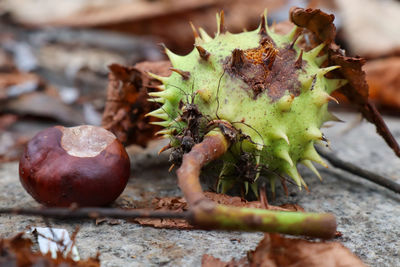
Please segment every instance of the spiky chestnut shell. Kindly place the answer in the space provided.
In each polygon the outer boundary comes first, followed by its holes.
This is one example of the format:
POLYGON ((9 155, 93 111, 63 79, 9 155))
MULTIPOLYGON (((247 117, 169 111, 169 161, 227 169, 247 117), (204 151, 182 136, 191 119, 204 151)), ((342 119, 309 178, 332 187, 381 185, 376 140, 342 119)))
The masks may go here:
POLYGON ((195 41, 195 49, 186 56, 179 56, 166 49, 166 53, 172 64, 174 72, 168 77, 153 76, 162 82, 159 92, 150 93, 151 100, 161 103, 160 108, 148 114, 163 120, 155 123, 167 128, 159 133, 171 138, 172 146, 184 146, 183 136, 191 136, 197 143, 212 125, 218 126, 222 121, 236 130, 236 136, 232 141, 231 149, 224 157, 224 163, 220 175, 221 190, 226 191, 235 179, 238 171, 236 167, 245 154, 245 164, 253 164, 253 178, 244 177, 245 185, 257 179, 261 171, 267 169, 272 183, 277 175, 288 174, 299 187, 306 186, 296 167, 297 163, 301 163, 310 168, 319 176, 311 161, 325 165, 313 146, 315 142, 324 138, 320 128, 323 123, 334 118, 327 110, 327 103, 333 99, 330 95, 334 90, 345 84, 346 80, 328 79, 324 75, 339 66, 319 67, 326 57, 319 55, 323 48, 322 44, 306 52, 297 45, 302 36, 296 36, 296 27, 289 33, 284 36, 267 27, 266 11, 260 26, 257 30, 235 34, 223 30, 223 13, 217 15, 218 31, 213 39, 200 27, 200 37, 194 27, 195 41))

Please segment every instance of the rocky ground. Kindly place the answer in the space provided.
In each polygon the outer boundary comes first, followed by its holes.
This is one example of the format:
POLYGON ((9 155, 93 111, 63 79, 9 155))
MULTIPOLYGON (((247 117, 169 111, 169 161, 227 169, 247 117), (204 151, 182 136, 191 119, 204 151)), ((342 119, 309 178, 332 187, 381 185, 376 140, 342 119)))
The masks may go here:
MULTIPOLYGON (((338 220, 338 229, 344 235, 337 239, 370 266, 400 266, 400 196, 388 190, 361 179, 346 172, 331 167, 327 169, 319 168, 323 179, 322 183, 308 170, 302 169, 301 173, 312 191, 308 193, 304 190, 300 192, 292 188, 290 196, 285 196, 279 188, 277 199, 271 204, 296 203, 310 211, 335 213, 338 220)), ((262 233, 215 232, 156 229, 119 220, 107 221, 96 225, 94 221, 79 221, 51 221, 51 225, 58 228, 64 228, 71 232, 79 225, 80 229, 77 239, 77 247, 82 258, 93 256, 98 252, 103 266, 199 266, 203 254, 207 253, 225 260, 243 257, 249 249, 254 249, 262 237, 262 233)), ((341 158, 400 182, 400 161, 375 132, 374 126, 364 122, 356 126, 351 123, 356 121, 356 116, 344 113, 337 115, 348 122, 323 130, 331 142, 331 147, 341 158)), ((164 158, 156 159, 150 151, 149 156, 134 154, 135 168, 128 186, 116 203, 120 205, 129 204, 156 196, 175 196, 181 194, 176 185, 174 174, 168 174, 168 166, 162 163, 164 158), (138 164, 139 161, 146 164, 138 164)), ((0 164, 0 207, 34 207, 38 206, 23 189, 18 180, 18 163, 0 164)), ((32 226, 46 226, 41 218, 1 215, 0 220, 0 237, 9 237, 32 226)), ((400 141, 400 119, 387 118, 388 124, 397 140, 400 141)))

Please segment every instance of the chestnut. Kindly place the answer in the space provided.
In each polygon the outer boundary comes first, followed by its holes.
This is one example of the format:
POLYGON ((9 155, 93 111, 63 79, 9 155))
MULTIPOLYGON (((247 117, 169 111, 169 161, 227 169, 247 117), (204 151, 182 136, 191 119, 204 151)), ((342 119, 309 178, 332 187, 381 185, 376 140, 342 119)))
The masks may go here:
POLYGON ((79 206, 102 206, 111 203, 122 193, 128 181, 130 174, 130 163, 129 158, 123 146, 114 134, 100 127, 87 125, 68 128, 57 126, 41 131, 32 139, 28 143, 20 160, 19 167, 19 174, 21 183, 26 190, 36 201, 47 206, 54 206, 65 207, 75 203, 79 206))

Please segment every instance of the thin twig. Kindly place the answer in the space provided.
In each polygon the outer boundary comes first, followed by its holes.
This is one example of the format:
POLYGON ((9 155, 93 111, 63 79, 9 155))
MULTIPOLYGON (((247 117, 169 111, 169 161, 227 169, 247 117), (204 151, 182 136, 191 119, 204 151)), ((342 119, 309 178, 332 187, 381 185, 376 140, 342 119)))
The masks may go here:
POLYGON ((227 151, 229 144, 225 137, 221 134, 216 132, 216 134, 206 136, 202 142, 194 146, 190 152, 184 155, 181 167, 177 170, 178 182, 179 185, 189 206, 193 206, 202 201, 210 201, 205 196, 203 192, 199 177, 201 168, 208 163, 220 157, 227 151))
POLYGON ((380 185, 397 193, 400 193, 400 184, 394 181, 375 173, 361 168, 351 163, 344 161, 340 159, 333 153, 325 151, 317 147, 318 153, 325 158, 335 167, 342 169, 374 183, 380 185))
POLYGON ((128 210, 113 208, 80 208, 76 209, 64 208, 49 208, 31 209, 9 208, 0 208, 0 214, 5 214, 24 215, 46 217, 62 219, 94 219, 108 217, 106 218, 122 219, 145 218, 151 218, 158 219, 156 218, 167 219, 189 219, 192 213, 188 212, 176 212, 162 211, 140 210, 128 210))

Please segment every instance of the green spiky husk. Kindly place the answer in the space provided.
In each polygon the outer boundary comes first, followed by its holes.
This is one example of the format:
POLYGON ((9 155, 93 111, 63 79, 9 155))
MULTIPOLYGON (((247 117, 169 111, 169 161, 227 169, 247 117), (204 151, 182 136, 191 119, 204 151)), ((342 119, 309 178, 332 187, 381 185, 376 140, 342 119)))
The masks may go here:
MULTIPOLYGON (((166 77, 153 76, 163 83, 159 92, 150 93, 152 101, 158 102, 163 106, 148 114, 163 120, 155 123, 166 128, 159 133, 171 138, 173 146, 180 146, 182 138, 177 138, 186 134, 189 122, 185 116, 185 110, 190 104, 194 104, 201 117, 200 123, 196 124, 197 137, 202 138, 214 121, 224 121, 236 129, 237 137, 232 141, 230 151, 223 157, 224 163, 220 175, 220 191, 227 191, 237 175, 237 164, 243 153, 248 153, 255 169, 251 182, 255 181, 263 170, 268 169, 272 185, 277 175, 289 175, 299 187, 306 186, 296 167, 298 163, 302 163, 318 174, 311 161, 325 165, 314 148, 314 142, 324 139, 320 129, 323 123, 333 118, 327 109, 328 101, 332 99, 329 95, 347 81, 327 79, 324 75, 338 66, 319 67, 326 57, 319 54, 324 46, 320 45, 307 52, 302 51, 296 40, 301 40, 301 36, 295 40, 295 28, 289 34, 281 35, 266 27, 266 15, 259 28, 253 31, 236 34, 218 31, 213 39, 200 28, 201 37, 197 37, 193 51, 185 56, 178 56, 165 49, 174 69, 179 70, 166 77), (252 81, 259 80, 259 73, 240 69, 244 63, 235 63, 235 52, 239 51, 241 56, 250 57, 253 50, 260 54, 266 61, 255 63, 260 58, 245 58, 247 64, 261 64, 265 70, 265 77, 272 81, 270 84, 264 82, 262 92, 257 92, 252 81), (299 66, 287 68, 284 64, 301 64, 299 66), (274 64, 281 64, 281 69, 274 71, 274 64), (268 75, 276 75, 277 71, 281 77, 268 77, 268 75), (274 58, 264 55, 270 51, 274 58), (281 80, 282 86, 278 85, 281 80)), ((249 181, 248 176, 244 181, 247 187, 249 181)), ((257 65, 256 71, 264 70, 257 65)), ((236 55, 236 61, 241 59, 236 55)), ((218 16, 217 23, 221 21, 218 16)))

